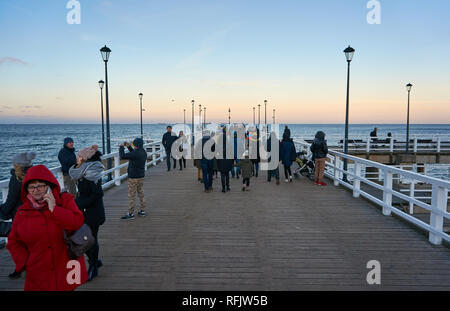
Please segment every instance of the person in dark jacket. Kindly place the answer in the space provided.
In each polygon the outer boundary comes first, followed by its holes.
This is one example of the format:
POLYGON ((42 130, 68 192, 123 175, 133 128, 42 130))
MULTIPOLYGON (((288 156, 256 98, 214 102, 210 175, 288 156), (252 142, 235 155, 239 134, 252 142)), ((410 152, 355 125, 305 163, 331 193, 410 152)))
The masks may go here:
POLYGON ((285 134, 283 134, 283 139, 281 143, 281 160, 284 166, 285 182, 292 182, 293 179, 291 169, 292 162, 295 161, 296 155, 295 146, 292 140, 285 131, 285 134))
POLYGON ((59 151, 58 158, 61 165, 61 169, 63 174, 64 186, 65 190, 71 194, 75 197, 76 195, 76 183, 70 178, 69 174, 69 170, 72 166, 77 164, 76 154, 75 153, 74 142, 72 138, 66 137, 64 140, 64 144, 63 148, 59 151))
MULTIPOLYGON (((179 134, 178 138, 182 139, 183 142, 180 144, 179 151, 180 153, 184 151, 184 144, 187 143, 186 137, 184 135, 183 131, 180 131, 179 134)), ((186 168, 186 160, 184 156, 183 156, 179 159, 179 163, 180 169, 178 170, 182 170, 184 165, 185 170, 186 168)))
POLYGON ((248 150, 246 150, 243 155, 243 159, 238 163, 237 163, 233 165, 240 167, 242 173, 243 183, 242 191, 249 191, 250 179, 251 177, 254 173, 254 166, 252 162, 249 158, 249 154, 248 150))
POLYGON ((230 177, 230 172, 232 169, 234 160, 232 159, 227 159, 226 153, 227 151, 227 139, 226 130, 224 127, 223 132, 223 153, 222 157, 217 159, 217 164, 219 172, 220 170, 221 176, 222 192, 225 192, 230 191, 230 187, 229 183, 230 177))
MULTIPOLYGON (((211 159, 206 158, 205 152, 205 145, 211 138, 211 137, 208 131, 203 132, 202 145, 202 156, 201 163, 203 179, 204 188, 204 192, 209 192, 213 191, 213 186, 212 188, 213 180, 214 159, 215 158, 211 159)), ((215 150, 215 146, 213 143, 210 149, 213 153, 215 150)))
POLYGON ((325 138, 325 133, 321 131, 318 131, 315 136, 314 140, 310 147, 310 149, 313 154, 313 158, 315 162, 314 180, 314 184, 322 186, 326 186, 326 183, 322 182, 325 166, 328 150, 327 144, 325 138))
POLYGON ((70 167, 69 172, 71 178, 77 182, 78 190, 78 194, 75 203, 82 212, 86 223, 90 228, 95 239, 95 243, 87 252, 89 266, 88 270, 89 282, 98 275, 98 268, 102 266, 102 261, 98 259, 99 250, 98 237, 99 228, 105 221, 105 213, 103 201, 102 179, 104 167, 101 161, 101 153, 95 144, 94 146, 82 149, 78 154, 77 161, 77 166, 70 167))
MULTIPOLYGON (((275 176, 277 186, 278 184, 279 186, 280 182, 279 165, 277 165, 276 169, 270 170, 268 172, 268 176, 267 181, 270 182, 271 182, 271 177, 274 176, 275 176)), ((272 131, 268 139, 267 140, 267 152, 269 152, 269 154, 272 150, 272 145, 271 141, 272 137, 275 137, 276 139, 276 133, 272 131)), ((279 159, 281 158, 281 149, 280 142, 277 140, 278 147, 279 159)), ((268 160, 269 163, 271 160, 271 156, 268 160)))
POLYGON ((287 125, 285 125, 285 128, 283 134, 283 138, 285 134, 286 135, 290 138, 291 136, 291 132, 287 125))
MULTIPOLYGON (((260 143, 260 132, 258 127, 256 130, 256 137, 257 145, 256 143, 257 153, 257 158, 255 159, 251 159, 252 162, 254 166, 254 173, 253 173, 255 177, 258 177, 259 168, 260 158, 260 149, 259 151, 260 143)), ((253 140, 253 135, 252 138, 253 140)))
MULTIPOLYGON (((37 153, 31 152, 25 152, 27 153, 16 154, 12 159, 14 169, 11 170, 11 176, 8 187, 8 192, 6 200, 3 204, 0 205, 0 220, 7 220, 11 219, 13 220, 16 214, 17 210, 23 203, 21 199, 21 191, 22 183, 26 174, 28 170, 32 165, 32 161, 35 157, 37 153)), ((21 273, 19 272, 13 271, 9 276, 10 279, 17 279, 21 277, 21 273)))
POLYGON ((133 148, 126 142, 120 145, 119 152, 120 158, 129 160, 128 171, 128 188, 129 208, 129 212, 124 216, 120 218, 124 220, 134 219, 135 199, 136 191, 140 200, 140 210, 138 213, 139 216, 146 216, 145 207, 145 201, 143 189, 147 157, 147 153, 144 148, 144 142, 140 137, 133 140, 133 148), (125 154, 124 148, 125 144, 130 152, 125 154))
MULTIPOLYGON (((240 161, 240 159, 238 157, 238 143, 241 144, 242 144, 241 140, 238 141, 238 137, 237 132, 234 132, 233 138, 234 154, 234 163, 239 163, 240 161)), ((233 166, 233 167, 231 171, 232 178, 234 178, 236 174, 236 179, 237 178, 240 179, 240 167, 238 166, 233 166)))
POLYGON ((177 160, 172 157, 171 148, 173 144, 177 139, 178 137, 174 134, 172 134, 172 128, 169 124, 169 126, 167 126, 167 132, 163 135, 162 142, 163 146, 164 146, 167 158, 166 160, 167 162, 167 170, 170 171, 171 167, 171 159, 173 159, 173 168, 176 169, 176 161, 177 160))

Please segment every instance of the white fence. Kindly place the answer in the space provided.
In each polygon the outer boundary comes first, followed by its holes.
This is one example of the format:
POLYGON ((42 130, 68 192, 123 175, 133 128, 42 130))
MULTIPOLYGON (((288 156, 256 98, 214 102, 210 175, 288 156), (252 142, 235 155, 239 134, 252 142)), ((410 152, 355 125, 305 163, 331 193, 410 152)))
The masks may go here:
MULTIPOLYGON (((333 180, 335 186, 342 185, 353 191, 353 196, 356 198, 362 196, 382 207, 382 211, 384 215, 390 215, 393 213, 419 227, 429 232, 429 241, 433 244, 441 244, 443 239, 450 242, 450 236, 443 231, 444 218, 449 219, 450 215, 447 211, 448 201, 448 189, 450 189, 450 182, 431 177, 426 176, 405 170, 349 155, 336 151, 330 150, 328 156, 326 167, 325 175, 333 180), (430 219, 429 223, 420 220, 409 214, 404 212, 393 206, 393 196, 410 203, 410 209, 415 205, 420 207, 430 212, 430 219), (414 185, 418 183, 429 185, 431 189, 431 202, 426 202, 418 198, 414 197, 414 185), (394 178, 400 179, 402 178, 411 180, 411 188, 408 193, 404 193, 394 190, 393 185, 394 178), (362 175, 362 171, 368 171, 367 167, 373 170, 378 170, 382 183, 377 183, 362 175), (348 169, 345 171, 343 167, 344 159, 348 162, 352 162, 352 170, 348 169), (371 190, 363 190, 361 187, 361 182, 369 186, 363 188, 371 190), (382 194, 379 199, 375 196, 378 191, 382 194), (346 182, 344 177, 348 177, 346 182)), ((296 145, 309 152, 310 145, 304 141, 295 141, 296 145)))
MULTIPOLYGON (((128 167, 128 161, 122 164, 120 162, 119 152, 116 152, 108 154, 102 156, 101 160, 113 159, 112 168, 104 171, 104 177, 110 173, 114 177, 109 181, 102 184, 103 189, 107 188, 111 186, 119 186, 122 180, 126 179, 129 175, 126 173, 121 175, 121 169, 128 167)), ((165 152, 161 142, 153 142, 145 145, 144 144, 144 148, 149 151, 147 152, 148 158, 152 157, 152 160, 146 163, 146 170, 150 165, 155 165, 159 162, 164 160, 165 152)), ((60 166, 49 169, 57 179, 62 189, 64 189, 63 175, 60 166)), ((9 180, 0 181, 0 188, 2 192, 2 198, 4 202, 7 198, 8 190, 9 180)), ((125 148, 125 152, 128 152, 127 148, 125 148)))

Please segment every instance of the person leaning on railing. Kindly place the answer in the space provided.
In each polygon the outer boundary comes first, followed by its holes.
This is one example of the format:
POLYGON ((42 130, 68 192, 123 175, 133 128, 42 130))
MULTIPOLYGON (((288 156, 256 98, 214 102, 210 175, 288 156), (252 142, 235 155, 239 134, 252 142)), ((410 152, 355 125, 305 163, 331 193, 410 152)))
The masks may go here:
POLYGON ((60 151, 59 150, 58 159, 61 165, 61 170, 63 174, 64 188, 71 194, 76 198, 76 182, 71 179, 69 173, 69 168, 76 164, 76 157, 75 153, 74 142, 72 138, 66 137, 64 140, 64 144, 60 151))

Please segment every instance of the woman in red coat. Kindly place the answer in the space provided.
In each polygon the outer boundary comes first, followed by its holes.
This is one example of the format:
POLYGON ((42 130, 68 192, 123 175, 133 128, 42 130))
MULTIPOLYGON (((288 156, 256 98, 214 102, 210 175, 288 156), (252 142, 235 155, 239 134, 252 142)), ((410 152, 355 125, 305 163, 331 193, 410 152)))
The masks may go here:
POLYGON ((88 278, 84 256, 72 261, 69 257, 64 239, 63 230, 70 234, 80 228, 84 222, 83 214, 76 205, 73 196, 67 193, 61 193, 59 183, 51 172, 44 165, 38 165, 29 169, 22 184, 21 197, 23 204, 17 211, 9 237, 7 247, 16 265, 16 272, 26 271, 25 291, 41 290, 46 291, 63 291, 73 290, 85 282, 88 278))

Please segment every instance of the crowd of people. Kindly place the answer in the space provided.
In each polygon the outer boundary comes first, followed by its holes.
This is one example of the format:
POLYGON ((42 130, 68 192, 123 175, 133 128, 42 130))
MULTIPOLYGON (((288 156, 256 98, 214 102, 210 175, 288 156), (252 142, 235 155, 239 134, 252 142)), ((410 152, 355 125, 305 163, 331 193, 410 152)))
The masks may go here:
MULTIPOLYGON (((95 144, 76 152, 72 138, 66 137, 58 155, 64 182, 64 192, 52 172, 43 165, 33 166, 32 162, 37 155, 32 152, 20 153, 13 157, 11 175, 7 198, 0 208, 0 220, 12 219, 11 227, 7 233, 8 240, 7 247, 16 266, 14 271, 9 275, 9 279, 18 279, 26 270, 25 290, 73 290, 87 281, 91 281, 98 276, 99 269, 104 264, 99 258, 100 247, 98 240, 99 230, 106 220, 103 199, 102 180, 105 168, 101 160, 102 154, 95 144), (88 267, 86 267, 84 255, 75 258, 80 268, 79 282, 71 283, 67 281, 67 275, 70 269, 68 263, 72 259, 69 255, 67 239, 81 228, 84 223, 89 227, 94 243, 85 251, 88 261, 88 267)), ((256 158, 251 159, 249 155, 249 144, 252 139, 260 140, 259 129, 246 133, 243 141, 234 133, 231 139, 234 150, 231 157, 227 158, 227 141, 223 139, 222 157, 207 157, 204 152, 206 143, 211 151, 215 152, 217 142, 215 132, 205 131, 198 145, 200 157, 194 160, 194 165, 197 169, 197 180, 202 184, 206 193, 213 191, 213 181, 219 174, 223 193, 231 191, 230 178, 242 179, 242 191, 249 191, 251 177, 258 177, 260 158, 259 144, 257 144, 256 158), (245 146, 241 155, 238 146, 245 146)), ((147 216, 144 189, 144 181, 148 156, 142 138, 135 138, 131 144, 127 142, 120 144, 119 155, 122 160, 128 161, 128 193, 129 203, 128 212, 120 219, 127 220, 135 218, 136 194, 139 199, 138 216, 143 217, 147 216)), ((179 171, 186 167, 186 157, 182 155, 189 143, 181 130, 177 136, 172 131, 172 127, 168 126, 162 140, 167 156, 167 170, 175 169, 178 160, 179 171), (172 146, 178 139, 177 146, 180 155, 176 159, 172 153, 172 146)), ((282 140, 275 139, 279 144, 279 159, 283 165, 285 182, 292 182, 293 178, 291 168, 297 154, 290 131, 286 125, 282 140)), ((326 186, 322 179, 328 150, 324 132, 318 132, 311 146, 311 150, 315 164, 314 184, 326 186)), ((267 182, 274 176, 277 185, 281 184, 278 165, 267 172, 267 182)), ((267 141, 267 152, 273 150, 272 137, 276 135, 273 131, 267 141)), ((225 138, 227 130, 224 126, 221 130, 225 138)))

